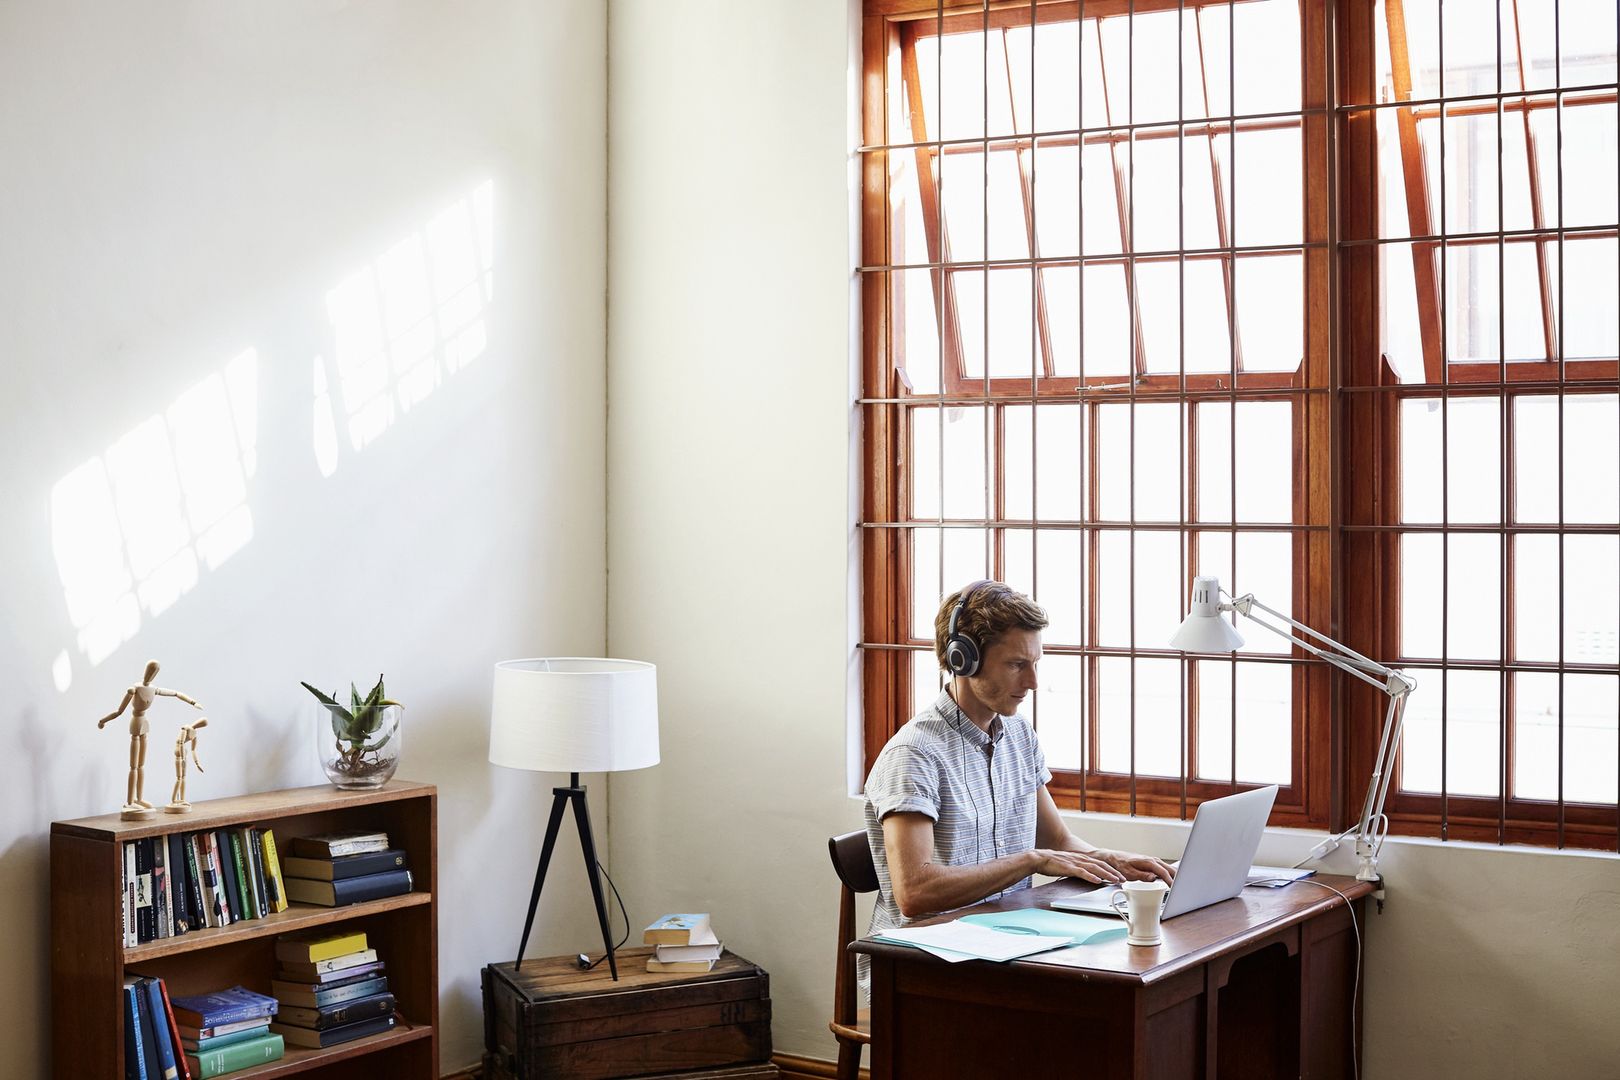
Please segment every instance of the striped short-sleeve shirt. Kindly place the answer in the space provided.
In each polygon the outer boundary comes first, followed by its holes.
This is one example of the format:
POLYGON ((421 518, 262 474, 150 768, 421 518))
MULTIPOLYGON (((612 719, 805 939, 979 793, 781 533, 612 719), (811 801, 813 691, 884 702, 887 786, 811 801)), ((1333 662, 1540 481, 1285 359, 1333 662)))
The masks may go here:
MULTIPOLYGON (((883 840, 882 819, 893 812, 918 812, 933 819, 933 861, 938 865, 971 865, 1035 848, 1037 793, 1051 778, 1032 725, 1020 715, 995 716, 986 733, 968 719, 947 691, 943 691, 933 704, 904 725, 888 742, 875 763, 866 783, 865 825, 879 883, 879 893, 871 924, 871 931, 907 924, 895 901, 883 840)), ((984 900, 1029 887, 1031 879, 1027 877, 984 900)))

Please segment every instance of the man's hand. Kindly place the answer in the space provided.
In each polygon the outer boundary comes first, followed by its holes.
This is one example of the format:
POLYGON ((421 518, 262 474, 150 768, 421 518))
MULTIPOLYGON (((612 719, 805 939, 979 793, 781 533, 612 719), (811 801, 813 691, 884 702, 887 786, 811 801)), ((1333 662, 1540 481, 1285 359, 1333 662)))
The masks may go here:
POLYGON ((1093 854, 1123 875, 1124 879, 1147 881, 1155 878, 1169 882, 1174 881, 1175 869, 1160 859, 1128 852, 1108 851, 1098 849, 1093 854))
POLYGON ((1049 849, 1037 849, 1034 853, 1040 860, 1035 872, 1049 876, 1076 878, 1095 883, 1119 883, 1127 879, 1123 871, 1105 859, 1102 851, 1086 853, 1076 851, 1049 849))

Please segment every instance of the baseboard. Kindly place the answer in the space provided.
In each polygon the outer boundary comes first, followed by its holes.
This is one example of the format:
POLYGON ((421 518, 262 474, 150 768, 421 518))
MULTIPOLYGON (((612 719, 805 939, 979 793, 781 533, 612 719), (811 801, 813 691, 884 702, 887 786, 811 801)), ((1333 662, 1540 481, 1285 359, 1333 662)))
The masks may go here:
MULTIPOLYGON (((836 1080, 837 1074, 836 1062, 813 1058, 778 1053, 773 1055, 772 1062, 777 1065, 781 1075, 781 1080, 836 1080)), ((870 1080, 870 1070, 863 1067, 860 1071, 861 1080, 870 1080)))
MULTIPOLYGON (((773 1054, 772 1061, 780 1069, 781 1080, 836 1080, 837 1072, 835 1062, 820 1059, 784 1054, 773 1054)), ((456 1072, 444 1075, 440 1080, 478 1080, 482 1075, 482 1065, 474 1065, 456 1072)), ((870 1071, 863 1067, 860 1071, 861 1080, 870 1080, 870 1071)))

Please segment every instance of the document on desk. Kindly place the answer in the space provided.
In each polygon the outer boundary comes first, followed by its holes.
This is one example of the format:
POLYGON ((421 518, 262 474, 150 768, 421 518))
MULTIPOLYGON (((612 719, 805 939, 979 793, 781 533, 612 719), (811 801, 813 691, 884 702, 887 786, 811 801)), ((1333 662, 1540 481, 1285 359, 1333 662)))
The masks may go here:
POLYGON ((1091 944, 1127 936, 1127 925, 1118 917, 1071 913, 1041 908, 1027 908, 1001 912, 992 912, 963 916, 960 921, 985 926, 1004 933, 1055 937, 1063 936, 1073 945, 1091 944))
POLYGON ((918 948, 953 963, 971 959, 1005 961, 1070 945, 1072 936, 1051 936, 998 930, 960 920, 950 922, 928 926, 891 928, 874 933, 874 939, 918 948))

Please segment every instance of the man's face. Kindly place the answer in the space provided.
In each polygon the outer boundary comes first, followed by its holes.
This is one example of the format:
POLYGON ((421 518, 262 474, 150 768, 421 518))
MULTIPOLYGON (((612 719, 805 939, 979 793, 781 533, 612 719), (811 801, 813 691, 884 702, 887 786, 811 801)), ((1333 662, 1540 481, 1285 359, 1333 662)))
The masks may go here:
POLYGON ((1037 665, 1042 656, 1041 631, 1013 629, 1002 633, 987 649, 979 673, 966 680, 967 689, 981 704, 999 714, 1008 715, 1018 712, 1027 695, 1037 689, 1037 665))

